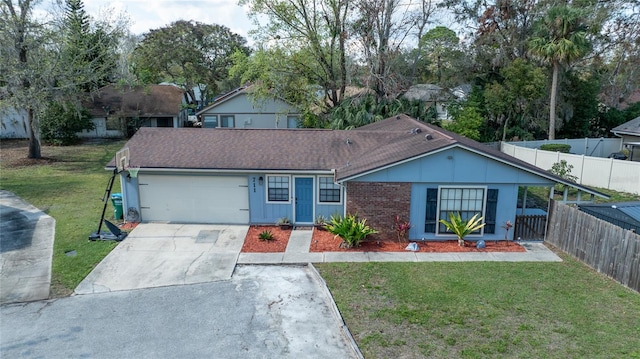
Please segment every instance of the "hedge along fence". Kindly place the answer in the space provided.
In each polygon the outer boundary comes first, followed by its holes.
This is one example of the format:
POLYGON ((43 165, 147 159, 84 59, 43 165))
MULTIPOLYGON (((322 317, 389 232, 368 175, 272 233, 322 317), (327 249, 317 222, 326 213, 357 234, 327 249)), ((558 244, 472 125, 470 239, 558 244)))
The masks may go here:
POLYGON ((555 152, 570 153, 571 147, 570 145, 566 144, 544 144, 540 146, 541 151, 542 150, 555 152))
POLYGON ((575 257, 596 270, 614 279, 624 285, 640 293, 640 235, 599 219, 567 205, 551 200, 547 231, 546 241, 575 257))

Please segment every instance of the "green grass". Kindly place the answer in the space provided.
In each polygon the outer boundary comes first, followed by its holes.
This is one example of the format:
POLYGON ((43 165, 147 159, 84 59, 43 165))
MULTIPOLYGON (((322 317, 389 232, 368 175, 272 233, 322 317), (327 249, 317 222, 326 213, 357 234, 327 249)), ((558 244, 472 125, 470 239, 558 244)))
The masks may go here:
MULTIPOLYGON (((640 195, 630 194, 632 193, 617 192, 612 190, 601 188, 592 188, 595 190, 610 196, 610 198, 608 199, 597 196, 594 197, 594 202, 597 203, 625 202, 632 201, 640 201, 640 195)), ((549 191, 547 187, 532 187, 528 187, 527 193, 527 197, 530 203, 535 203, 535 207, 546 209, 547 207, 549 195, 549 191)), ((568 192, 568 200, 577 200, 577 189, 570 188, 568 192)), ((557 201, 563 201, 563 193, 557 190, 554 194, 554 199, 557 201)), ((580 200, 584 201, 588 201, 591 195, 583 193, 580 200)), ((519 203, 521 200, 523 192, 522 186, 519 190, 519 203)))
MULTIPOLYGON (((99 241, 93 242, 88 240, 88 236, 97 230, 98 223, 103 206, 102 197, 111 174, 104 170, 105 165, 123 145, 122 141, 66 147, 44 147, 42 156, 55 160, 48 164, 41 164, 22 167, 9 167, 3 164, 0 168, 0 187, 14 193, 44 211, 56 220, 54 249, 52 267, 52 296, 68 294, 115 246, 114 242, 99 241), (67 256, 65 252, 76 250, 76 256, 67 256)), ((106 218, 113 218, 113 207, 109 205, 106 218)), ((119 192, 119 180, 114 185, 114 192, 119 192)), ((25 157, 28 149, 24 148, 25 157)))
POLYGON ((563 256, 564 263, 517 263, 495 262, 433 263, 337 263, 316 265, 327 282, 347 325, 366 358, 542 358, 640 358, 640 295, 597 273, 573 259, 563 256))

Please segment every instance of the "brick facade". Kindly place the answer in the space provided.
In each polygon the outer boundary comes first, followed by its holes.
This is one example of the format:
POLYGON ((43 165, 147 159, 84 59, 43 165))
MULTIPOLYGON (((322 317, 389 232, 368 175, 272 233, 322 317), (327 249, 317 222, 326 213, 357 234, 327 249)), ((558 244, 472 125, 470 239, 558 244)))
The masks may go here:
POLYGON ((397 234, 394 228, 395 215, 399 215, 403 221, 409 221, 411 194, 411 183, 389 182, 347 182, 347 200, 346 207, 348 215, 357 213, 360 219, 366 219, 369 226, 380 232, 378 234, 368 237, 368 239, 393 240, 397 240, 397 234))

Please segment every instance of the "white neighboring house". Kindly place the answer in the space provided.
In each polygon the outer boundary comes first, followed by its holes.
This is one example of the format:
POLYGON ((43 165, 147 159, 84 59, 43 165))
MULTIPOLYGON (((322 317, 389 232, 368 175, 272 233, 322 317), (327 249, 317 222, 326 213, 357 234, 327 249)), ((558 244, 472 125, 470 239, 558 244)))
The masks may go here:
POLYGON ((453 95, 443 88, 433 84, 417 84, 410 87, 402 96, 410 100, 419 100, 424 102, 430 106, 434 106, 437 114, 437 120, 443 121, 444 120, 450 120, 447 108, 447 103, 454 98, 453 95))
POLYGON ((213 103, 196 113, 201 126, 207 128, 297 128, 300 116, 299 111, 292 105, 280 99, 256 99, 252 98, 251 93, 252 86, 244 86, 234 90, 217 98, 213 103))
POLYGON ((27 113, 25 109, 18 110, 14 108, 7 108, 5 109, 0 109, 0 117, 1 123, 0 134, 0 138, 5 139, 29 139, 30 131, 27 118, 27 113))
POLYGON ((640 117, 638 117, 611 129, 611 132, 615 135, 622 138, 622 143, 623 147, 629 149, 629 160, 634 161, 640 161, 640 117))

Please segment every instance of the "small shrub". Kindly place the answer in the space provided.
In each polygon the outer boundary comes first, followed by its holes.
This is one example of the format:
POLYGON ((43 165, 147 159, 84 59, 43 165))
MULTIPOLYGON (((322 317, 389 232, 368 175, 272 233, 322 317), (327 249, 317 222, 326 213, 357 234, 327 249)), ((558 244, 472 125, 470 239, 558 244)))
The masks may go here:
POLYGON ((274 239, 274 237, 270 230, 265 230, 260 233, 259 232, 258 238, 262 241, 270 241, 274 239))
POLYGON ((282 217, 277 220, 276 225, 281 226, 290 226, 291 224, 291 222, 289 218, 285 216, 286 217, 282 217))
POLYGON ((544 144, 540 146, 541 151, 542 150, 556 152, 566 153, 570 153, 571 146, 567 144, 544 144))
MULTIPOLYGON (((562 160, 553 164, 552 167, 548 172, 558 176, 570 182, 576 182, 578 178, 577 176, 571 174, 572 169, 574 165, 568 164, 566 160, 562 160)), ((560 191, 564 191, 564 185, 555 185, 556 189, 560 191)))
POLYGON ((458 243, 460 246, 464 246, 464 237, 483 227, 486 223, 482 223, 483 217, 478 218, 479 214, 475 214, 471 219, 467 220, 463 220, 459 212, 453 213, 449 213, 449 221, 442 219, 439 222, 446 226, 447 229, 455 234, 458 238, 458 243))
POLYGON ((397 215, 394 220, 394 228, 397 233, 399 243, 400 242, 406 240, 408 232, 412 226, 409 221, 403 221, 399 215, 397 215))
POLYGON ((378 233, 376 230, 366 225, 366 219, 358 220, 356 215, 348 215, 343 218, 339 216, 333 215, 330 220, 326 225, 327 230, 331 233, 342 238, 344 246, 347 248, 351 248, 359 246, 360 242, 365 239, 368 235, 378 233))

